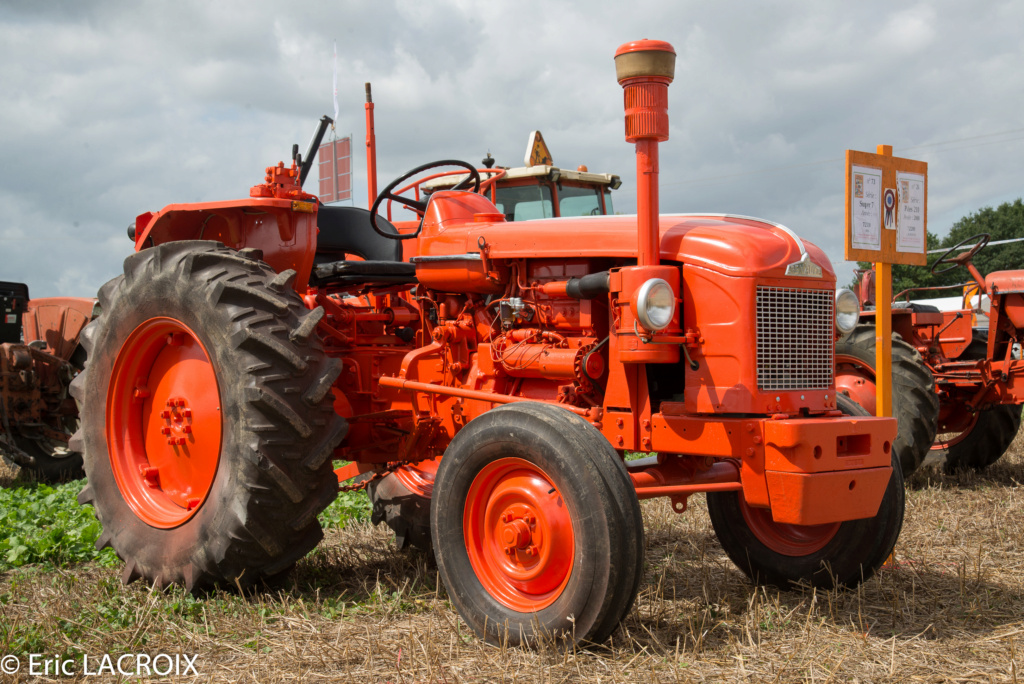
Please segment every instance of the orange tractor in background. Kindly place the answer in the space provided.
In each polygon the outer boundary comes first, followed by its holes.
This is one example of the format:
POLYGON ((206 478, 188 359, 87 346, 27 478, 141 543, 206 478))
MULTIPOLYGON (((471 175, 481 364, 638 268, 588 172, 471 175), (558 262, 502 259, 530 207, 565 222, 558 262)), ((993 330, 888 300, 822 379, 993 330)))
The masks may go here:
MULTIPOLYGON (((974 279, 958 307, 943 312, 930 303, 909 301, 914 289, 895 295, 892 309, 893 351, 893 413, 900 426, 894 447, 906 477, 923 463, 934 463, 950 473, 958 469, 983 469, 1003 456, 1019 431, 1024 393, 1024 362, 1020 346, 1024 343, 1024 271, 999 271, 983 276, 973 264, 971 259, 987 245, 991 236, 979 233, 952 247, 930 266, 936 275, 964 266, 974 279), (971 306, 972 293, 977 306, 971 306)), ((860 271, 860 300, 865 303, 864 322, 836 344, 836 387, 872 413, 875 407, 875 350, 874 271, 860 271)), ((940 286, 916 291, 948 289, 940 286)))
POLYGON ((704 492, 716 534, 729 557, 758 582, 856 585, 875 572, 892 550, 904 519, 903 479, 893 460, 894 419, 871 417, 835 389, 833 343, 857 323, 857 307, 835 293, 835 274, 824 252, 776 223, 724 215, 658 215, 658 144, 668 138, 667 94, 676 55, 668 43, 644 40, 620 46, 614 61, 626 103, 626 140, 637 145, 638 215, 526 220, 512 223, 485 193, 495 177, 458 161, 465 179, 453 189, 403 195, 398 189, 443 162, 425 165, 388 184, 369 210, 322 206, 301 188, 315 150, 270 168, 245 200, 171 205, 136 219, 135 254, 125 260, 124 273, 99 290, 103 314, 82 333, 89 363, 71 389, 82 407, 82 428, 71 443, 84 453, 89 482, 79 501, 93 504, 104 530, 98 544, 112 546, 125 562, 123 578, 198 590, 219 583, 249 587, 285 572, 323 537, 317 517, 342 488, 366 488, 401 541, 432 547, 448 595, 466 623, 482 638, 520 643, 546 632, 578 641, 603 641, 630 610, 643 577, 644 532, 639 499, 667 497, 681 513, 691 495, 704 492), (420 216, 413 230, 402 233, 376 211, 386 201, 403 203, 420 216), (649 452, 648 457, 626 463, 625 452, 649 452))
MULTIPOLYGON (((583 164, 575 170, 563 169, 553 165, 550 153, 539 131, 534 131, 529 138, 524 167, 495 167, 495 162, 489 152, 482 162, 486 173, 498 175, 486 194, 508 222, 544 218, 580 216, 613 215, 612 191, 621 187, 621 179, 616 175, 590 172, 583 164)), ((426 196, 435 191, 449 189, 466 178, 464 174, 441 176, 418 184, 426 196)))
POLYGON ((51 482, 82 477, 82 457, 68 447, 69 439, 78 427, 78 408, 68 392, 71 381, 84 365, 84 351, 79 342, 80 331, 97 315, 94 299, 50 298, 30 299, 27 284, 0 281, 0 304, 3 320, 0 324, 0 456, 40 481, 51 482))

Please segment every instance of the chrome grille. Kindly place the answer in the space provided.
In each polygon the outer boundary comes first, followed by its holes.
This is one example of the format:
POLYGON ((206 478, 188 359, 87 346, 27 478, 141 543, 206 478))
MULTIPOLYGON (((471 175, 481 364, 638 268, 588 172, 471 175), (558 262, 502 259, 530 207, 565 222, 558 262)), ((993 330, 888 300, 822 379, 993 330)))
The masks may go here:
POLYGON ((767 391, 810 389, 827 389, 832 385, 834 348, 834 292, 828 290, 757 287, 757 372, 759 389, 767 391))

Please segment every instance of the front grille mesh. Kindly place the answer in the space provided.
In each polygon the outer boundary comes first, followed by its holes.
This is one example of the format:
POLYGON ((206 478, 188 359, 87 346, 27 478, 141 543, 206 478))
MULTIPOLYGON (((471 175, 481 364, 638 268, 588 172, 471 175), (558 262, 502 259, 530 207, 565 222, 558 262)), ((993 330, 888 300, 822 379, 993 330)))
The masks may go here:
POLYGON ((828 389, 833 383, 834 332, 834 293, 830 290, 795 289, 771 287, 757 287, 757 372, 759 389, 766 391, 810 389, 828 389))

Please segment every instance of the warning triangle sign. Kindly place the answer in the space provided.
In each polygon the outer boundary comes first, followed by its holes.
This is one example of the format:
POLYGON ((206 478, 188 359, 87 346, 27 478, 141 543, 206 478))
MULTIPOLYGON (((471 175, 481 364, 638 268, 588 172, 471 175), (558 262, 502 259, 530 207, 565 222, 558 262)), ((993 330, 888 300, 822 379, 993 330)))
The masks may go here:
POLYGON ((525 162, 526 166, 549 165, 553 164, 551 155, 544 141, 540 131, 533 131, 530 135, 526 152, 525 162))

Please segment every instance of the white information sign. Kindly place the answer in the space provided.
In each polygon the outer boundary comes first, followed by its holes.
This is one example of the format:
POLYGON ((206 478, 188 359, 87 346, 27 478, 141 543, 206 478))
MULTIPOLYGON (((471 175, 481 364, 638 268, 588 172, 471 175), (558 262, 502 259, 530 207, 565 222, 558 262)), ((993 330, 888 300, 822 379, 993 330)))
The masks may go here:
POLYGON ((924 226, 925 206, 925 179, 923 175, 903 172, 897 172, 897 190, 899 197, 899 207, 897 217, 897 234, 896 251, 901 252, 910 252, 919 253, 925 250, 925 230, 924 226))
POLYGON ((882 169, 867 167, 851 166, 851 201, 852 231, 851 242, 853 248, 881 250, 881 207, 882 169))

